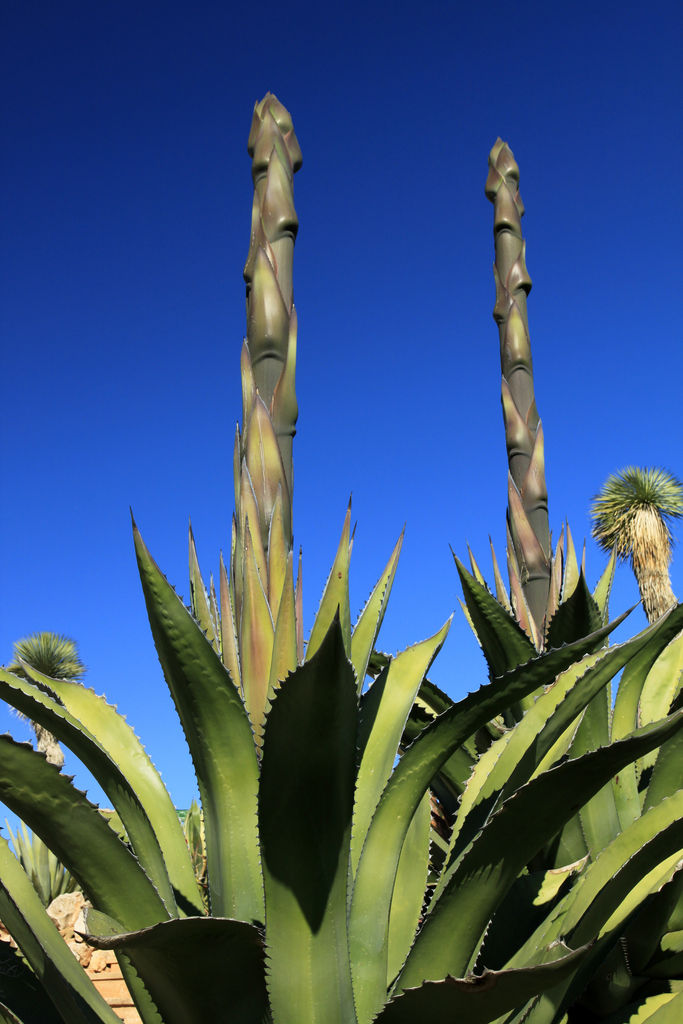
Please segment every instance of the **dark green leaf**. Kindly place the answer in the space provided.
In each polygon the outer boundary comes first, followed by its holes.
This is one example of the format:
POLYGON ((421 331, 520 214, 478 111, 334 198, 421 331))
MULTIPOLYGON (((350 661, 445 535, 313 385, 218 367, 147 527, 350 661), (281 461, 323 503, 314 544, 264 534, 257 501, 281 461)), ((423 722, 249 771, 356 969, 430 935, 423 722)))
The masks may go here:
MULTIPOLYGON (((488 1024, 508 1012, 575 971, 585 953, 585 949, 579 949, 541 966, 501 972, 485 971, 479 975, 471 975, 464 979, 447 978, 438 982, 429 982, 418 988, 410 989, 388 1004, 376 1019, 376 1024, 414 1024, 421 1021, 430 1024, 488 1024)), ((566 952, 566 947, 558 946, 553 952, 566 952)))
POLYGON ((91 931, 87 941, 100 948, 122 951, 131 956, 166 1024, 192 1024, 214 1022, 224 1024, 264 1024, 268 1007, 265 983, 263 941, 259 930, 249 923, 223 918, 188 918, 171 921, 133 933, 105 935, 107 920, 89 913, 85 923, 91 931))
POLYGON ((547 632, 547 647, 554 648, 572 642, 597 631, 603 624, 603 619, 600 610, 587 585, 582 571, 577 584, 569 598, 560 605, 551 620, 547 632))
POLYGON ((348 953, 346 915, 351 826, 354 796, 357 722, 357 695, 354 671, 347 657, 337 615, 316 653, 285 680, 277 692, 266 721, 259 801, 259 814, 265 888, 268 983, 274 1018, 280 1024, 346 1024, 355 1020, 348 953))
POLYGON ((485 586, 480 583, 467 571, 459 560, 454 558, 463 589, 467 608, 475 631, 481 645, 489 667, 491 678, 500 676, 519 665, 526 663, 536 655, 536 649, 519 625, 488 591, 485 586))
POLYGON ((257 821, 258 769, 253 734, 245 709, 238 692, 215 650, 161 573, 134 526, 136 554, 151 627, 162 668, 182 723, 196 772, 205 819, 208 870, 212 912, 217 916, 230 915, 242 919, 263 919, 263 897, 258 848, 257 821))

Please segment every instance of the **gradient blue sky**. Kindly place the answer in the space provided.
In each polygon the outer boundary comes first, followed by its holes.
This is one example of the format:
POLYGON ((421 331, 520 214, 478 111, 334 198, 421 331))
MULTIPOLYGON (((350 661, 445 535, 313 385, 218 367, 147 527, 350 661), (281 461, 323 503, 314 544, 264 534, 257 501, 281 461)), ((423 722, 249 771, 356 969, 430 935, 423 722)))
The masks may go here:
MULTIPOLYGON (((551 518, 555 536, 567 516, 578 543, 589 533, 589 501, 607 475, 627 464, 662 465, 681 476, 680 175, 682 160, 681 4, 420 3, 416 4, 27 2, 3 5, 2 365, 3 396, 0 661, 10 660, 13 640, 39 629, 65 632, 78 640, 91 685, 120 707, 142 738, 180 807, 196 792, 191 767, 149 633, 132 550, 129 505, 152 552, 180 593, 187 595, 187 522, 190 515, 206 575, 229 544, 233 433, 240 410, 239 355, 244 326, 243 266, 248 245, 252 190, 246 144, 254 101, 271 89, 291 111, 305 159, 294 194, 300 221, 293 276, 299 324, 297 383, 300 413, 295 449, 295 542, 304 546, 304 607, 309 628, 336 547, 349 492, 358 524, 352 564, 352 612, 359 611, 405 521, 408 532, 381 641, 392 652, 431 634, 456 609, 450 636, 430 675, 455 698, 485 680, 484 662, 457 605, 460 590, 448 545, 464 558, 468 541, 489 573, 488 534, 503 554, 506 485, 497 330, 492 320, 492 208, 483 193, 489 148, 501 134, 520 164, 528 267, 534 283, 529 305, 537 400, 545 431, 551 518)), ((619 612, 639 598, 627 566, 619 568, 612 609, 619 612)), ((588 540, 588 583, 595 583, 606 560, 588 540)), ((0 727, 28 739, 30 729, 2 708, 0 727)), ((683 596, 683 554, 672 566, 673 590, 683 596)), ((71 758, 66 767, 98 796, 71 758)), ((634 633, 646 620, 638 609, 627 627, 634 633)))

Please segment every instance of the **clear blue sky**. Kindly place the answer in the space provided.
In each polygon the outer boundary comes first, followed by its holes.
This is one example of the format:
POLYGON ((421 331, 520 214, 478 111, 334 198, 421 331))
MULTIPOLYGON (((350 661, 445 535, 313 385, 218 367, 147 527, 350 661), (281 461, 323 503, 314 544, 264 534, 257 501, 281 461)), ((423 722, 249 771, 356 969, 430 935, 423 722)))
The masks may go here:
MULTIPOLYGON (((229 544, 234 423, 240 414, 239 355, 244 326, 243 265, 248 245, 252 192, 246 142, 254 102, 271 89, 291 111, 305 159, 294 194, 300 221, 293 276, 299 321, 298 393, 300 413, 295 449, 295 542, 304 546, 304 608, 309 629, 336 545, 350 491, 358 524, 352 564, 352 611, 359 611, 405 521, 408 533, 381 644, 392 652, 433 633, 455 608, 455 624, 431 677, 456 698, 485 679, 484 663, 458 607, 458 582, 448 545, 464 558, 468 541, 489 573, 488 534, 503 554, 506 484, 497 329, 492 321, 492 208, 484 196, 488 151, 499 134, 510 143, 520 166, 528 266, 534 283, 529 308, 538 407, 544 424, 551 519, 555 535, 567 516, 578 542, 589 532, 588 506, 606 475, 628 464, 662 465, 681 476, 681 264, 681 8, 674 1, 639 4, 290 3, 26 2, 3 5, 2 364, 3 395, 0 661, 10 660, 13 640, 36 630, 62 631, 78 639, 89 683, 127 714, 181 807, 195 791, 191 768, 149 634, 132 548, 129 505, 152 552, 180 593, 187 595, 187 522, 190 515, 206 575, 229 544)), ((619 568, 613 608, 619 612, 639 598, 627 566, 619 568)), ((588 540, 588 579, 594 584, 606 560, 588 540)), ((0 726, 28 739, 28 727, 2 708, 0 726)), ((683 596, 683 552, 672 569, 674 591, 683 596)), ((645 624, 637 610, 630 632, 645 624)))

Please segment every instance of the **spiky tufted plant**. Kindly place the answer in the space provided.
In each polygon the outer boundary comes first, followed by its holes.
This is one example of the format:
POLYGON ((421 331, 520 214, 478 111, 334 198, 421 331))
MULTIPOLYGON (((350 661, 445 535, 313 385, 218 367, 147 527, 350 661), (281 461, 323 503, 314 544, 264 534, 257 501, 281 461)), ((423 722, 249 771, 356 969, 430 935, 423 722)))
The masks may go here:
MULTIPOLYGON (((248 330, 242 356, 243 418, 235 458, 236 509, 229 571, 221 568, 221 598, 203 586, 191 538, 191 610, 176 596, 134 527, 135 548, 153 639, 188 743, 198 783, 205 842, 207 893, 198 886, 188 845, 169 795, 131 727, 104 699, 76 684, 31 671, 27 680, 0 669, 0 696, 50 729, 78 755, 103 788, 125 827, 126 842, 74 785, 27 745, 0 736, 0 797, 45 841, 76 878, 93 904, 86 921, 91 943, 115 950, 144 1024, 406 1024, 410 1022, 489 1024, 522 1012, 544 992, 572 982, 590 958, 600 928, 612 938, 612 918, 623 902, 625 877, 616 887, 593 875, 566 929, 555 915, 576 872, 570 865, 525 882, 531 865, 574 816, 637 759, 683 735, 683 710, 627 730, 609 744, 587 742, 576 755, 563 744, 574 719, 622 670, 654 660, 683 625, 681 607, 632 640, 607 650, 603 645, 612 627, 600 621, 567 642, 583 591, 541 651, 479 582, 462 570, 472 620, 490 648, 491 680, 403 738, 408 716, 448 630, 448 622, 430 638, 384 661, 367 687, 366 676, 396 569, 400 539, 352 630, 349 603, 350 512, 306 648, 301 643, 300 591, 293 583, 290 445, 295 418, 293 309, 288 266, 295 227, 290 183, 299 158, 289 114, 270 93, 256 108, 250 139, 256 188, 248 270, 248 330), (466 766, 461 815, 438 863, 430 855, 430 785, 453 765, 466 766), (508 739, 490 746, 502 756, 489 773, 483 757, 473 769, 472 742, 493 721, 503 721, 533 693, 542 694, 508 739), (500 916, 521 893, 524 914, 504 925, 500 916), (547 929, 532 943, 532 929, 547 929)), ((50 922, 18 861, 0 841, 0 915, 55 1006, 32 1013, 45 1024, 115 1024, 114 1014, 96 993, 50 922)), ((662 801, 638 862, 642 883, 631 900, 642 901, 670 868, 682 808, 662 801)), ((0 985, 0 1013, 13 1023, 24 1015, 4 1007, 32 990, 15 964, 11 985, 0 985)))
POLYGON ((669 576, 673 536, 668 521, 683 517, 683 484, 671 474, 659 468, 646 468, 629 467, 610 476, 594 499, 591 514, 593 521, 593 535, 604 550, 613 551, 621 558, 630 558, 648 620, 653 622, 676 603, 669 576))

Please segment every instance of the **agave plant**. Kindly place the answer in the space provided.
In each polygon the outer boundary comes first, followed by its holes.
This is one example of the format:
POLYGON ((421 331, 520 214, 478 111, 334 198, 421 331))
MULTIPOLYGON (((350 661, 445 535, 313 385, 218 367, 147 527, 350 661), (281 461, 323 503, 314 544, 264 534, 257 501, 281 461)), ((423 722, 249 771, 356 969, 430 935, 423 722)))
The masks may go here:
POLYGON ((20 829, 15 835, 6 819, 5 823, 15 855, 30 879, 42 903, 46 908, 58 896, 75 890, 77 885, 75 880, 64 866, 46 846, 39 836, 28 832, 24 823, 20 822, 20 829))
MULTIPOLYGON (((416 1019, 486 1024, 517 1013, 546 991, 570 984, 591 959, 596 929, 609 928, 623 890, 594 882, 603 916, 573 911, 570 948, 553 921, 572 868, 531 878, 533 921, 503 929, 499 922, 532 866, 582 807, 599 796, 615 775, 681 735, 683 709, 570 756, 555 755, 574 719, 621 670, 657 658, 683 626, 683 609, 677 608, 637 638, 608 650, 603 645, 614 624, 599 623, 570 642, 558 627, 541 651, 475 578, 462 570, 476 627, 492 637, 491 681, 404 738, 408 716, 448 630, 448 622, 430 638, 385 661, 367 688, 365 682, 396 569, 400 539, 353 629, 349 605, 350 511, 306 648, 302 639, 300 573, 294 585, 291 519, 291 439, 297 412, 294 388, 294 316, 288 267, 296 225, 290 185, 301 156, 288 113, 269 93, 255 110, 250 141, 256 187, 248 265, 248 331, 242 354, 243 417, 235 448, 236 508, 229 570, 221 567, 219 593, 202 583, 192 536, 190 544, 191 609, 174 593, 134 526, 136 556, 155 646, 188 743, 198 781, 206 849, 206 903, 177 813, 142 745, 124 719, 92 690, 30 670, 28 680, 0 670, 0 695, 52 731, 79 756, 105 790, 126 831, 119 836, 81 792, 27 745, 0 736, 0 797, 38 832, 77 878, 93 906, 87 917, 89 942, 115 951, 144 1024, 194 1024, 208 1020, 253 1024, 399 1024, 416 1019), (489 749, 508 756, 488 779, 482 758, 462 792, 471 794, 437 865, 430 856, 430 784, 467 760, 472 740, 493 721, 514 720, 514 710, 535 693, 542 693, 516 729, 489 749), (530 942, 532 930, 546 923, 548 941, 530 942), (495 932, 499 950, 495 967, 488 950, 495 932)), ((0 914, 65 1022, 115 1021, 51 925, 17 860, 0 844, 0 914)), ((667 874, 676 824, 668 810, 657 818, 659 840, 642 856, 642 892, 667 874)))

